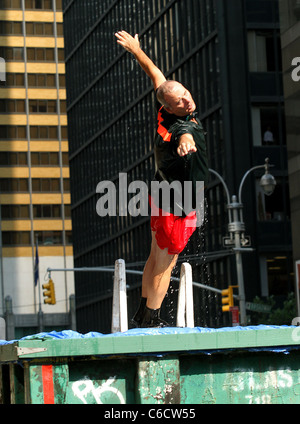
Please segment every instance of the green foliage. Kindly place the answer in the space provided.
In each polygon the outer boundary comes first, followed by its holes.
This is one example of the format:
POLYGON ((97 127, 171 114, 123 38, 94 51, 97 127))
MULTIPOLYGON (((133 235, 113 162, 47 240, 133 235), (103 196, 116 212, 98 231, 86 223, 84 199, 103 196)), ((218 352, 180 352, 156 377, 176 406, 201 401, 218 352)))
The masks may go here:
POLYGON ((276 302, 274 296, 271 296, 265 300, 262 299, 257 296, 252 302, 255 303, 264 305, 268 305, 272 308, 270 313, 251 313, 251 324, 258 325, 258 324, 275 325, 291 325, 292 320, 297 316, 296 300, 294 293, 289 293, 281 308, 275 308, 276 302))

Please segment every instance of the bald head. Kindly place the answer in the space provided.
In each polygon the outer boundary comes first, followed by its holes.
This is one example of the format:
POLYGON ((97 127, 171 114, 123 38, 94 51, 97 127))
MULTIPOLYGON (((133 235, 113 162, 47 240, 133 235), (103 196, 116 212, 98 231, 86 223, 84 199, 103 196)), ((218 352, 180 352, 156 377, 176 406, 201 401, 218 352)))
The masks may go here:
POLYGON ((159 86, 156 93, 157 99, 164 107, 167 112, 180 116, 185 116, 190 114, 196 110, 196 106, 192 97, 190 93, 183 85, 178 82, 173 80, 168 80, 170 81, 166 81, 159 86))
POLYGON ((172 93, 176 87, 182 86, 179 82, 172 80, 168 80, 163 83, 158 87, 156 95, 157 97, 157 99, 162 105, 167 106, 168 106, 167 101, 166 103, 165 95, 168 93, 172 93))

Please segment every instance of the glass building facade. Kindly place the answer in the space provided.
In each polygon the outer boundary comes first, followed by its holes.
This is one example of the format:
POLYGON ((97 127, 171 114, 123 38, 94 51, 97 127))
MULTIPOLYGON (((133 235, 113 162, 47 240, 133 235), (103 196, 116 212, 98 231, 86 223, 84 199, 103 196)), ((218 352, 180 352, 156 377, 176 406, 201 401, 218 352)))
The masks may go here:
POLYGON ((292 0, 286 1, 280 0, 281 30, 281 39, 283 71, 285 106, 288 163, 290 190, 291 209, 294 261, 300 261, 300 243, 298 235, 299 222, 299 209, 300 205, 299 200, 300 199, 299 184, 300 168, 299 163, 300 141, 300 137, 299 116, 298 112, 300 105, 300 85, 299 80, 300 60, 299 56, 300 42, 300 30, 299 26, 300 12, 300 2, 296 0, 292 0))
MULTIPOLYGON (((127 173, 127 183, 138 180, 150 182, 154 174, 153 139, 156 123, 156 101, 151 82, 133 58, 116 43, 114 33, 120 29, 139 34, 141 46, 168 78, 180 81, 190 90, 198 106, 199 117, 205 127, 210 168, 216 170, 225 180, 231 193, 237 194, 240 181, 247 170, 256 165, 263 164, 267 156, 276 167, 272 170, 278 182, 274 195, 268 198, 263 196, 258 183, 261 173, 251 175, 244 186, 243 197, 246 231, 251 237, 255 251, 243 255, 246 299, 250 301, 257 295, 267 296, 271 294, 286 295, 292 288, 290 269, 291 248, 282 84, 278 3, 276 0, 228 0, 224 1, 204 0, 146 0, 95 1, 64 0, 63 4, 64 22, 69 148, 74 256, 75 265, 79 267, 113 266, 116 259, 123 258, 130 269, 142 270, 149 253, 151 237, 148 216, 97 216, 96 206, 100 196, 96 189, 99 181, 113 181, 118 189, 121 173, 127 173), (273 133, 273 143, 265 142, 264 133, 270 126, 273 133), (271 263, 283 269, 273 277, 271 263)), ((226 197, 222 184, 212 174, 207 190, 206 224, 194 234, 178 262, 173 275, 177 276, 183 260, 193 264, 193 280, 221 289, 236 283, 234 252, 223 247, 223 238, 227 233, 227 218, 226 197)), ((112 295, 112 274, 89 272, 75 275, 78 331, 110 331, 112 295)), ((221 313, 221 295, 194 288, 195 325, 216 327, 226 325, 230 322, 229 314, 221 313)), ((164 303, 163 313, 170 322, 175 323, 178 284, 173 282, 164 303)), ((133 314, 138 302, 141 279, 128 274, 128 314, 133 314)))

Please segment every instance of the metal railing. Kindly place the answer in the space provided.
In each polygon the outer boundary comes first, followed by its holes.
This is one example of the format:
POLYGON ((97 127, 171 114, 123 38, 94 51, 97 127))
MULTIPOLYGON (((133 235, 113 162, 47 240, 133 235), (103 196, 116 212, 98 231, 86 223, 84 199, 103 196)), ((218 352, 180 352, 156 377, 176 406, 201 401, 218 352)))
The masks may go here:
MULTIPOLYGON (((72 271, 75 272, 110 272, 114 273, 114 278, 113 289, 111 333, 128 331, 127 297, 126 274, 142 275, 143 271, 127 269, 123 259, 117 259, 114 266, 102 267, 61 268, 47 268, 47 272, 50 279, 52 272, 72 271)), ((181 264, 180 278, 171 277, 171 280, 179 282, 178 304, 176 325, 179 327, 194 327, 194 313, 193 290, 193 286, 220 294, 223 290, 192 281, 192 268, 189 263, 185 262, 181 264)), ((239 298, 235 294, 234 298, 239 298)))

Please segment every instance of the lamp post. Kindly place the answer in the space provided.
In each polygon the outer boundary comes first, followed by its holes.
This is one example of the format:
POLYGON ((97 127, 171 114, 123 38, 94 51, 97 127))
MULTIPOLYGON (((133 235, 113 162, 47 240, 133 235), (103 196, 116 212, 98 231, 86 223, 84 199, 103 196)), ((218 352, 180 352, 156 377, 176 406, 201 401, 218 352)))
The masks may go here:
POLYGON ((242 252, 250 249, 246 247, 250 245, 250 238, 245 235, 245 224, 243 219, 242 188, 247 177, 252 171, 263 168, 265 169, 265 174, 261 177, 260 184, 264 191, 265 195, 271 195, 274 191, 276 184, 275 178, 269 173, 269 168, 274 165, 269 165, 269 158, 265 158, 265 164, 253 167, 244 174, 239 187, 238 198, 235 194, 230 198, 229 190, 224 180, 220 174, 214 170, 210 169, 208 170, 212 173, 220 180, 225 190, 227 198, 228 220, 228 227, 229 237, 224 237, 225 246, 232 246, 235 252, 239 297, 240 319, 241 325, 246 325, 246 308, 244 282, 242 263, 242 252))

